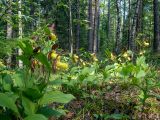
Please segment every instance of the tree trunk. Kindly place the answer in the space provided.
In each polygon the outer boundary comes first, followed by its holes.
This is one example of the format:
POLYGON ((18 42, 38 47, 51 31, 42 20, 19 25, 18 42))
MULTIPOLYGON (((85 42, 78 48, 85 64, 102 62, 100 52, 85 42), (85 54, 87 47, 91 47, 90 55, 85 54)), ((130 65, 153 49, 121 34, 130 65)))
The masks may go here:
POLYGON ((122 43, 123 45, 121 46, 125 46, 123 48, 127 47, 125 45, 127 44, 124 44, 124 41, 126 41, 126 33, 125 35, 126 27, 126 0, 123 0, 123 13, 122 20, 123 18, 122 23, 122 43))
MULTIPOLYGON (((135 12, 132 25, 130 37, 130 47, 131 51, 135 54, 136 50, 136 45, 135 41, 136 33, 137 23, 139 11, 141 9, 139 9, 141 4, 141 0, 137 0, 136 4, 137 2, 135 12)), ((135 57, 134 56, 134 58, 135 58, 135 57)))
POLYGON ((109 40, 110 32, 110 0, 108 0, 108 12, 107 19, 108 17, 107 26, 107 37, 109 40))
POLYGON ((158 15, 159 11, 158 4, 158 0, 153 0, 154 15, 154 35, 153 48, 153 52, 157 53, 160 52, 160 37, 159 30, 160 32, 159 25, 159 13, 158 15))
POLYGON ((98 5, 98 13, 97 26, 97 52, 99 52, 100 46, 100 1, 97 2, 99 2, 98 5))
POLYGON ((127 43, 128 41, 127 48, 128 49, 130 49, 130 41, 131 27, 131 0, 129 0, 128 3, 128 38, 127 43))
POLYGON ((117 14, 117 24, 116 37, 115 51, 116 54, 119 54, 121 50, 121 41, 122 43, 121 38, 121 12, 120 7, 121 9, 121 4, 120 0, 116 0, 116 4, 117 14))
POLYGON ((70 48, 70 52, 72 56, 73 54, 73 30, 72 27, 73 29, 72 24, 72 7, 71 9, 72 5, 71 0, 69 0, 69 36, 70 48))
POLYGON ((38 14, 37 27, 40 27, 41 19, 41 7, 40 0, 38 2, 38 14))
POLYGON ((77 0, 77 17, 76 15, 78 22, 76 26, 76 52, 78 53, 80 46, 80 21, 79 23, 80 19, 80 0, 77 0))
MULTIPOLYGON (((6 37, 7 39, 11 39, 12 38, 13 28, 11 23, 12 21, 11 15, 12 17, 12 12, 11 7, 10 8, 9 10, 8 8, 7 15, 7 21, 8 19, 7 24, 7 33, 6 37)), ((11 56, 7 55, 7 57, 5 61, 6 61, 6 63, 7 67, 10 67, 11 61, 11 56)), ((8 0, 9 5, 8 6, 12 6, 10 5, 12 4, 12 0, 8 0)))
POLYGON ((93 43, 93 19, 92 6, 92 2, 93 4, 92 0, 89 0, 89 2, 88 7, 89 5, 88 10, 88 17, 89 25, 88 38, 88 48, 89 52, 92 52, 94 50, 92 49, 93 43))
MULTIPOLYGON (((12 12, 11 7, 7 12, 7 21, 8 19, 7 24, 7 33, 6 37, 7 39, 11 39, 12 37, 13 28, 11 23, 12 21, 11 15, 12 17, 12 12)), ((12 0, 8 0, 9 6, 11 6, 12 2, 12 0)))
POLYGON ((97 40, 98 36, 98 22, 99 14, 98 16, 99 10, 99 0, 95 0, 95 4, 94 15, 94 21, 93 34, 93 52, 96 53, 97 53, 98 49, 97 50, 98 44, 98 38, 97 40))
MULTIPOLYGON (((18 3, 19 10, 18 11, 19 27, 19 39, 22 39, 23 33, 22 20, 22 9, 21 11, 22 7, 22 0, 19 0, 18 3)), ((21 69, 23 66, 23 65, 22 61, 19 60, 18 63, 18 65, 21 69)), ((22 50, 20 49, 18 49, 18 55, 21 55, 22 54, 22 50)))
POLYGON ((138 15, 137 25, 136 32, 138 33, 142 32, 142 22, 143 18, 142 20, 143 10, 143 4, 142 0, 140 0, 140 3, 138 15))

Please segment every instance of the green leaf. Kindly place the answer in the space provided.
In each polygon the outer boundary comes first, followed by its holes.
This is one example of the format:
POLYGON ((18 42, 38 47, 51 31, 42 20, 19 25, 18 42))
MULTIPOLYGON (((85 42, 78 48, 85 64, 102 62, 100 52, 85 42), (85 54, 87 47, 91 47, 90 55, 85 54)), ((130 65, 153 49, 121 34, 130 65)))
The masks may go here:
POLYGON ((140 66, 143 64, 145 64, 145 58, 146 57, 142 56, 138 58, 137 57, 136 64, 140 66))
POLYGON ((113 114, 109 115, 104 115, 104 118, 107 119, 111 119, 120 120, 129 118, 129 116, 128 115, 120 114, 113 114))
POLYGON ((22 41, 24 42, 20 41, 18 44, 18 45, 22 50, 24 53, 24 54, 28 55, 32 55, 33 53, 33 49, 31 45, 28 40, 26 41, 22 41))
POLYGON ((0 106, 5 107, 6 107, 12 110, 16 113, 19 114, 17 107, 15 104, 15 101, 13 101, 12 97, 10 97, 7 95, 3 93, 0 93, 0 106))
POLYGON ((25 86, 24 82, 25 83, 23 79, 23 74, 22 73, 17 71, 15 75, 14 73, 12 76, 13 82, 14 80, 14 85, 20 87, 24 87, 25 86))
POLYGON ((39 114, 42 114, 48 118, 52 116, 57 117, 61 117, 59 116, 64 115, 62 113, 57 110, 50 108, 48 106, 46 107, 40 108, 38 111, 39 114))
POLYGON ((3 81, 2 82, 4 90, 9 91, 11 91, 11 87, 13 84, 13 82, 10 75, 6 74, 5 74, 1 77, 3 77, 3 81))
POLYGON ((24 97, 22 97, 22 106, 23 104, 25 114, 28 115, 34 114, 36 110, 36 106, 35 103, 34 103, 28 99, 24 97))
POLYGON ((12 120, 11 116, 8 115, 8 116, 4 114, 0 114, 0 120, 12 120))
POLYGON ((122 68, 121 74, 125 76, 129 76, 132 72, 134 68, 135 67, 131 64, 129 64, 125 66, 122 68))
POLYGON ((47 35, 50 35, 51 34, 51 30, 46 26, 45 25, 44 30, 47 35))
POLYGON ((146 71, 140 70, 136 76, 136 78, 140 78, 145 77, 146 73, 144 72, 146 71))
POLYGON ((38 90, 35 86, 35 88, 28 88, 23 91, 23 95, 24 95, 31 100, 35 100, 40 99, 43 95, 39 90, 39 88, 38 90))
POLYGON ((28 56, 22 55, 18 56, 17 55, 17 59, 18 59, 22 61, 24 65, 29 66, 31 65, 31 63, 28 56))
POLYGON ((112 113, 111 118, 117 119, 121 119, 130 118, 126 115, 120 114, 113 114, 112 113))
POLYGON ((35 114, 31 115, 27 116, 29 117, 24 118, 24 120, 48 120, 46 117, 41 114, 35 114))
POLYGON ((49 92, 45 94, 44 95, 40 100, 40 105, 49 104, 54 102, 61 103, 67 103, 71 101, 71 100, 75 98, 73 95, 69 94, 65 94, 59 91, 52 91, 50 92, 49 92))
POLYGON ((39 53, 35 55, 35 58, 40 61, 43 65, 45 65, 48 70, 51 70, 51 66, 48 61, 47 57, 42 53, 39 53))

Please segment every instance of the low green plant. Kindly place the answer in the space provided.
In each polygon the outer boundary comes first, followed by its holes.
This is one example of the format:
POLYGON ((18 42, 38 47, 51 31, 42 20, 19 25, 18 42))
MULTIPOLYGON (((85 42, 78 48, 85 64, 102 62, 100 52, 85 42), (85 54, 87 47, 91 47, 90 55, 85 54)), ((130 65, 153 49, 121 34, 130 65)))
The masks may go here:
POLYGON ((2 120, 5 119, 11 120, 12 119, 37 120, 46 120, 50 117, 54 116, 55 117, 59 117, 64 114, 50 104, 53 104, 51 103, 65 104, 69 102, 73 99, 74 99, 74 96, 70 94, 66 94, 62 92, 57 89, 53 89, 52 84, 49 82, 51 70, 51 66, 47 59, 46 55, 41 52, 37 52, 35 53, 29 41, 23 41, 25 42, 20 42, 19 45, 23 52, 21 56, 19 56, 19 60, 23 61, 23 68, 18 69, 13 71, 11 70, 7 70, 5 66, 4 65, 0 65, 0 104, 0 117, 2 120), (31 67, 32 63, 31 59, 35 59, 41 63, 41 67, 37 69, 32 70, 31 67), (40 68, 42 67, 43 69, 40 68), (35 74, 37 73, 38 75, 35 74))

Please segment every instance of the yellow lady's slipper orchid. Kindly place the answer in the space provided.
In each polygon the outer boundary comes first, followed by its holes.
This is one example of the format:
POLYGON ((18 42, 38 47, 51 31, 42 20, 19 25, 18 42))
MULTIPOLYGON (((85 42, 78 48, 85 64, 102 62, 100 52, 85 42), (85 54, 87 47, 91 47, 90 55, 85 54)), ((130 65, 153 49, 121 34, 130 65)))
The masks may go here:
POLYGON ((91 54, 91 55, 94 62, 97 62, 98 60, 95 53, 91 54))
POLYGON ((53 33, 51 33, 50 36, 52 41, 56 41, 57 40, 57 36, 53 33))
POLYGON ((5 66, 0 60, 0 67, 5 67, 5 66))
POLYGON ((144 42, 144 46, 147 47, 149 46, 149 43, 145 41, 144 42))
POLYGON ((53 53, 51 53, 51 57, 52 59, 56 59, 58 55, 59 54, 53 53))
POLYGON ((51 59, 56 59, 58 55, 55 50, 52 50, 50 55, 51 59))
POLYGON ((63 63, 59 61, 57 61, 56 68, 59 70, 67 70, 68 68, 68 64, 67 63, 63 63))
POLYGON ((61 60, 61 56, 58 56, 57 59, 57 61, 60 61, 61 60))
POLYGON ((127 58, 129 56, 127 52, 126 51, 123 55, 124 58, 127 58))
POLYGON ((76 64, 77 63, 79 58, 75 53, 73 56, 73 60, 76 64))
POLYGON ((110 57, 112 57, 109 59, 114 60, 116 59, 116 58, 113 54, 112 52, 110 57))

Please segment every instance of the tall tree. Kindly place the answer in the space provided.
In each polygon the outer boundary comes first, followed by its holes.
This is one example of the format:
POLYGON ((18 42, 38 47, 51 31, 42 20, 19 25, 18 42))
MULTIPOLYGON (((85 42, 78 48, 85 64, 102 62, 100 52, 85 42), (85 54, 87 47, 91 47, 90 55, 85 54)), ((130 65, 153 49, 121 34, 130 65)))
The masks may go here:
POLYGON ((97 13, 98 11, 97 16, 98 14, 97 21, 97 52, 99 52, 100 46, 100 16, 101 18, 100 13, 100 0, 98 0, 98 9, 97 13))
POLYGON ((136 33, 137 24, 139 11, 141 9, 139 9, 141 4, 141 0, 137 0, 136 4, 135 13, 133 19, 133 21, 130 34, 130 43, 129 41, 130 45, 129 44, 130 48, 134 54, 136 51, 136 45, 135 41, 136 33))
MULTIPOLYGON (((19 19, 18 24, 19 32, 18 36, 19 34, 19 39, 22 39, 23 33, 22 20, 22 0, 19 0, 18 3, 18 21, 19 19)), ((18 65, 21 69, 23 66, 23 65, 22 61, 19 60, 18 63, 18 65)), ((21 55, 22 54, 22 50, 20 49, 18 49, 18 55, 21 55)))
POLYGON ((69 35, 70 49, 71 56, 73 53, 73 28, 72 25, 73 27, 72 22, 72 4, 71 0, 69 0, 69 35))
POLYGON ((96 53, 97 53, 98 49, 98 37, 99 39, 98 34, 98 30, 99 24, 98 26, 99 22, 99 0, 95 0, 94 3, 94 8, 95 6, 94 11, 94 17, 93 30, 93 52, 96 53))
POLYGON ((140 0, 139 12, 138 13, 137 24, 136 22, 137 26, 136 31, 138 33, 142 32, 142 28, 143 20, 143 0, 140 0))
POLYGON ((89 0, 88 3, 88 17, 89 25, 88 38, 88 49, 91 53, 93 49, 92 50, 93 42, 93 19, 92 6, 92 0, 89 0))
POLYGON ((80 44, 80 0, 77 0, 77 11, 76 18, 78 22, 77 21, 76 30, 76 52, 80 51, 79 50, 80 44))
POLYGON ((117 14, 117 24, 116 37, 115 49, 115 53, 118 54, 120 53, 121 49, 121 41, 122 43, 121 38, 121 0, 116 0, 116 4, 117 14))
POLYGON ((108 19, 107 24, 107 37, 109 40, 110 30, 110 0, 108 0, 108 10, 107 21, 108 19))
POLYGON ((159 23, 159 16, 158 12, 159 14, 159 9, 158 0, 153 0, 154 15, 154 34, 153 49, 154 52, 159 52, 160 50, 160 35, 159 30, 160 32, 159 23))
MULTIPOLYGON (((11 7, 9 7, 9 9, 7 11, 7 34, 6 38, 9 39, 13 38, 12 37, 13 28, 11 22, 12 24, 12 17, 11 19, 12 15, 12 12, 11 7)), ((10 4, 8 6, 11 6, 12 2, 12 0, 8 0, 8 4, 10 4)))
POLYGON ((130 49, 130 41, 131 27, 131 0, 128 0, 128 34, 127 45, 127 49, 130 49))
MULTIPOLYGON (((12 10, 11 5, 12 7, 12 0, 7 0, 9 8, 7 11, 7 33, 6 37, 7 39, 11 39, 12 37, 13 30, 12 23, 12 10)), ((6 63, 9 68, 10 66, 11 60, 11 56, 8 56, 6 60, 6 63)))

